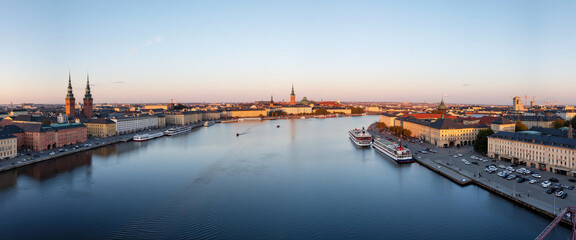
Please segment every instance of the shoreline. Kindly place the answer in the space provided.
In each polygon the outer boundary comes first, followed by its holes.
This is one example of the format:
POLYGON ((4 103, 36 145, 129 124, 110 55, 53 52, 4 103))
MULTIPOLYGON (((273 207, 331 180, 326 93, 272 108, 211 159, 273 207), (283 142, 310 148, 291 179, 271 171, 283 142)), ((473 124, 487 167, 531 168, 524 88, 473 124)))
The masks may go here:
MULTIPOLYGON (((453 182, 462 187, 464 187, 472 184, 489 192, 505 199, 519 206, 529 210, 537 214, 548 218, 552 220, 556 218, 559 211, 555 213, 551 211, 553 208, 552 204, 538 200, 539 199, 522 196, 523 197, 514 196, 517 191, 490 180, 490 175, 487 173, 482 177, 457 167, 453 164, 439 160, 431 160, 427 158, 422 158, 419 154, 418 157, 414 154, 414 159, 421 165, 453 182)), ((367 128, 371 133, 379 137, 384 137, 386 135, 378 131, 373 123, 367 128)), ((561 223, 567 226, 572 226, 571 222, 565 218, 562 218, 561 223)), ((533 194, 538 194, 537 192, 533 192, 533 194)))
MULTIPOLYGON (((176 126, 165 126, 167 127, 144 131, 106 138, 89 138, 88 141, 70 146, 63 147, 56 149, 45 150, 40 152, 30 151, 31 155, 25 155, 25 154, 6 160, 0 161, 0 173, 3 172, 17 169, 23 167, 69 155, 80 152, 87 151, 119 143, 133 141, 133 136, 140 134, 150 132, 165 131, 176 126), (44 155, 28 160, 25 159, 33 156, 36 154, 40 154, 44 155), (58 149, 71 149, 64 152, 59 152, 58 149), (73 150, 71 148, 77 145, 83 146, 73 150), (84 144, 92 144, 92 146, 83 147, 84 144), (50 152, 57 152, 53 155, 49 155, 50 152)), ((186 126, 190 126, 194 129, 204 126, 204 121, 186 126)))

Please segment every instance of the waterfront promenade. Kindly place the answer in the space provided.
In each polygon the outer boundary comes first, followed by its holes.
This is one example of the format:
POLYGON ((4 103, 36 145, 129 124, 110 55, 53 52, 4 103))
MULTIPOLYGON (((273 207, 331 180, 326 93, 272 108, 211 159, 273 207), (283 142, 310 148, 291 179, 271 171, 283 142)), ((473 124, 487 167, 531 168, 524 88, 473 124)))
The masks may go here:
MULTIPOLYGON (((551 178, 557 178, 560 184, 571 186, 575 186, 576 184, 569 181, 570 177, 523 166, 514 167, 516 169, 522 167, 537 172, 542 176, 537 183, 531 184, 527 181, 518 184, 517 179, 509 180, 499 177, 496 173, 490 174, 482 170, 489 164, 502 165, 508 167, 512 163, 492 159, 481 155, 473 150, 473 146, 466 146, 459 148, 440 148, 428 143, 421 143, 417 140, 415 144, 404 140, 402 145, 406 145, 412 152, 418 163, 446 177, 459 185, 464 186, 469 184, 473 184, 509 200, 516 204, 548 217, 553 218, 563 209, 569 206, 576 206, 576 190, 562 190, 568 194, 567 199, 562 199, 552 194, 546 193, 547 188, 543 188, 540 183, 551 178), (432 149, 438 152, 423 154, 418 151, 427 149, 426 148, 432 149), (465 164, 461 159, 465 159, 471 162, 476 161, 479 165, 471 164, 465 164), (470 158, 472 155, 489 161, 484 162, 470 158)), ((375 127, 373 123, 369 128, 374 137, 390 137, 397 139, 388 132, 381 133, 375 127)), ((498 168, 498 172, 505 169, 498 168)), ((516 175, 524 175, 516 173, 516 175)))
MULTIPOLYGON (((41 162, 68 155, 101 147, 122 142, 131 141, 135 135, 151 132, 165 131, 176 126, 168 126, 163 128, 155 129, 117 136, 105 138, 90 138, 85 142, 69 146, 41 151, 20 151, 17 157, 0 161, 0 172, 1 172, 41 162), (54 151, 55 155, 49 155, 54 151), (61 148, 63 151, 59 151, 61 148)), ((204 122, 200 122, 189 125, 193 128, 197 128, 203 126, 204 122)))

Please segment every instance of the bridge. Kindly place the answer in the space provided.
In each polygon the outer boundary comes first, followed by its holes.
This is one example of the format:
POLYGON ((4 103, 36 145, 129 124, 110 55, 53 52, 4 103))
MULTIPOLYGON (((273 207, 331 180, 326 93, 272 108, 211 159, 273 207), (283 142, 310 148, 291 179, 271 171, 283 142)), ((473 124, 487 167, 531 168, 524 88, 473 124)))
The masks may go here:
POLYGON ((576 207, 569 206, 563 210, 540 234, 540 235, 536 237, 536 240, 544 240, 551 231, 558 226, 558 225, 563 219, 567 220, 571 223, 572 227, 571 235, 568 239, 572 240, 576 240, 576 225, 574 224, 576 221, 576 207))

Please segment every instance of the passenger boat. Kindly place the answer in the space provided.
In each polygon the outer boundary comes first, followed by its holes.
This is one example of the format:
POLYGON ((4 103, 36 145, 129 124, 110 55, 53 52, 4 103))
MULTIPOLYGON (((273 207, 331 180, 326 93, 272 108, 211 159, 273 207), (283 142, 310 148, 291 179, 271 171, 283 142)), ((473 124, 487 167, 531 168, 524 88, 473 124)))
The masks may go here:
POLYGON ((148 133, 135 135, 133 138, 134 141, 140 142, 149 140, 160 137, 164 136, 164 133, 162 132, 155 132, 153 133, 148 133))
POLYGON ((399 144, 383 139, 375 139, 372 144, 373 148, 382 153, 386 155, 394 160, 398 163, 411 163, 415 161, 409 149, 401 146, 399 144))
POLYGON ((204 123, 204 127, 209 127, 215 124, 215 122, 213 121, 205 121, 204 123))
POLYGON ((164 132, 165 135, 171 136, 180 134, 191 131, 192 127, 190 126, 180 126, 182 127, 171 128, 165 131, 164 132))
POLYGON ((372 140, 372 136, 362 128, 361 130, 359 129, 354 129, 349 131, 349 138, 353 141, 356 146, 361 147, 369 147, 372 140))

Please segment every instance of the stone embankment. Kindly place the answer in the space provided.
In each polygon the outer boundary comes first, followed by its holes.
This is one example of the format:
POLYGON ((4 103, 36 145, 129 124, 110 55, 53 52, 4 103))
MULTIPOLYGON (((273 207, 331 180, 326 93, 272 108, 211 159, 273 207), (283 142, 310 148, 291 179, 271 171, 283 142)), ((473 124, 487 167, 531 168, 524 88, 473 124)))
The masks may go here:
MULTIPOLYGON (((47 150, 39 152, 32 151, 26 152, 28 154, 22 154, 19 156, 8 160, 0 161, 0 172, 14 169, 44 161, 80 152, 94 149, 109 145, 131 141, 135 135, 149 132, 164 131, 174 126, 170 126, 164 128, 117 136, 106 138, 89 138, 89 140, 83 143, 77 144, 78 148, 74 149, 72 146, 64 147, 57 149, 47 150), (60 152, 59 149, 67 149, 67 151, 60 152), (50 155, 51 151, 55 153, 54 155, 50 155), (33 157, 37 155, 39 157, 33 157)), ((190 125, 193 128, 197 128, 203 126, 203 122, 190 125)))

